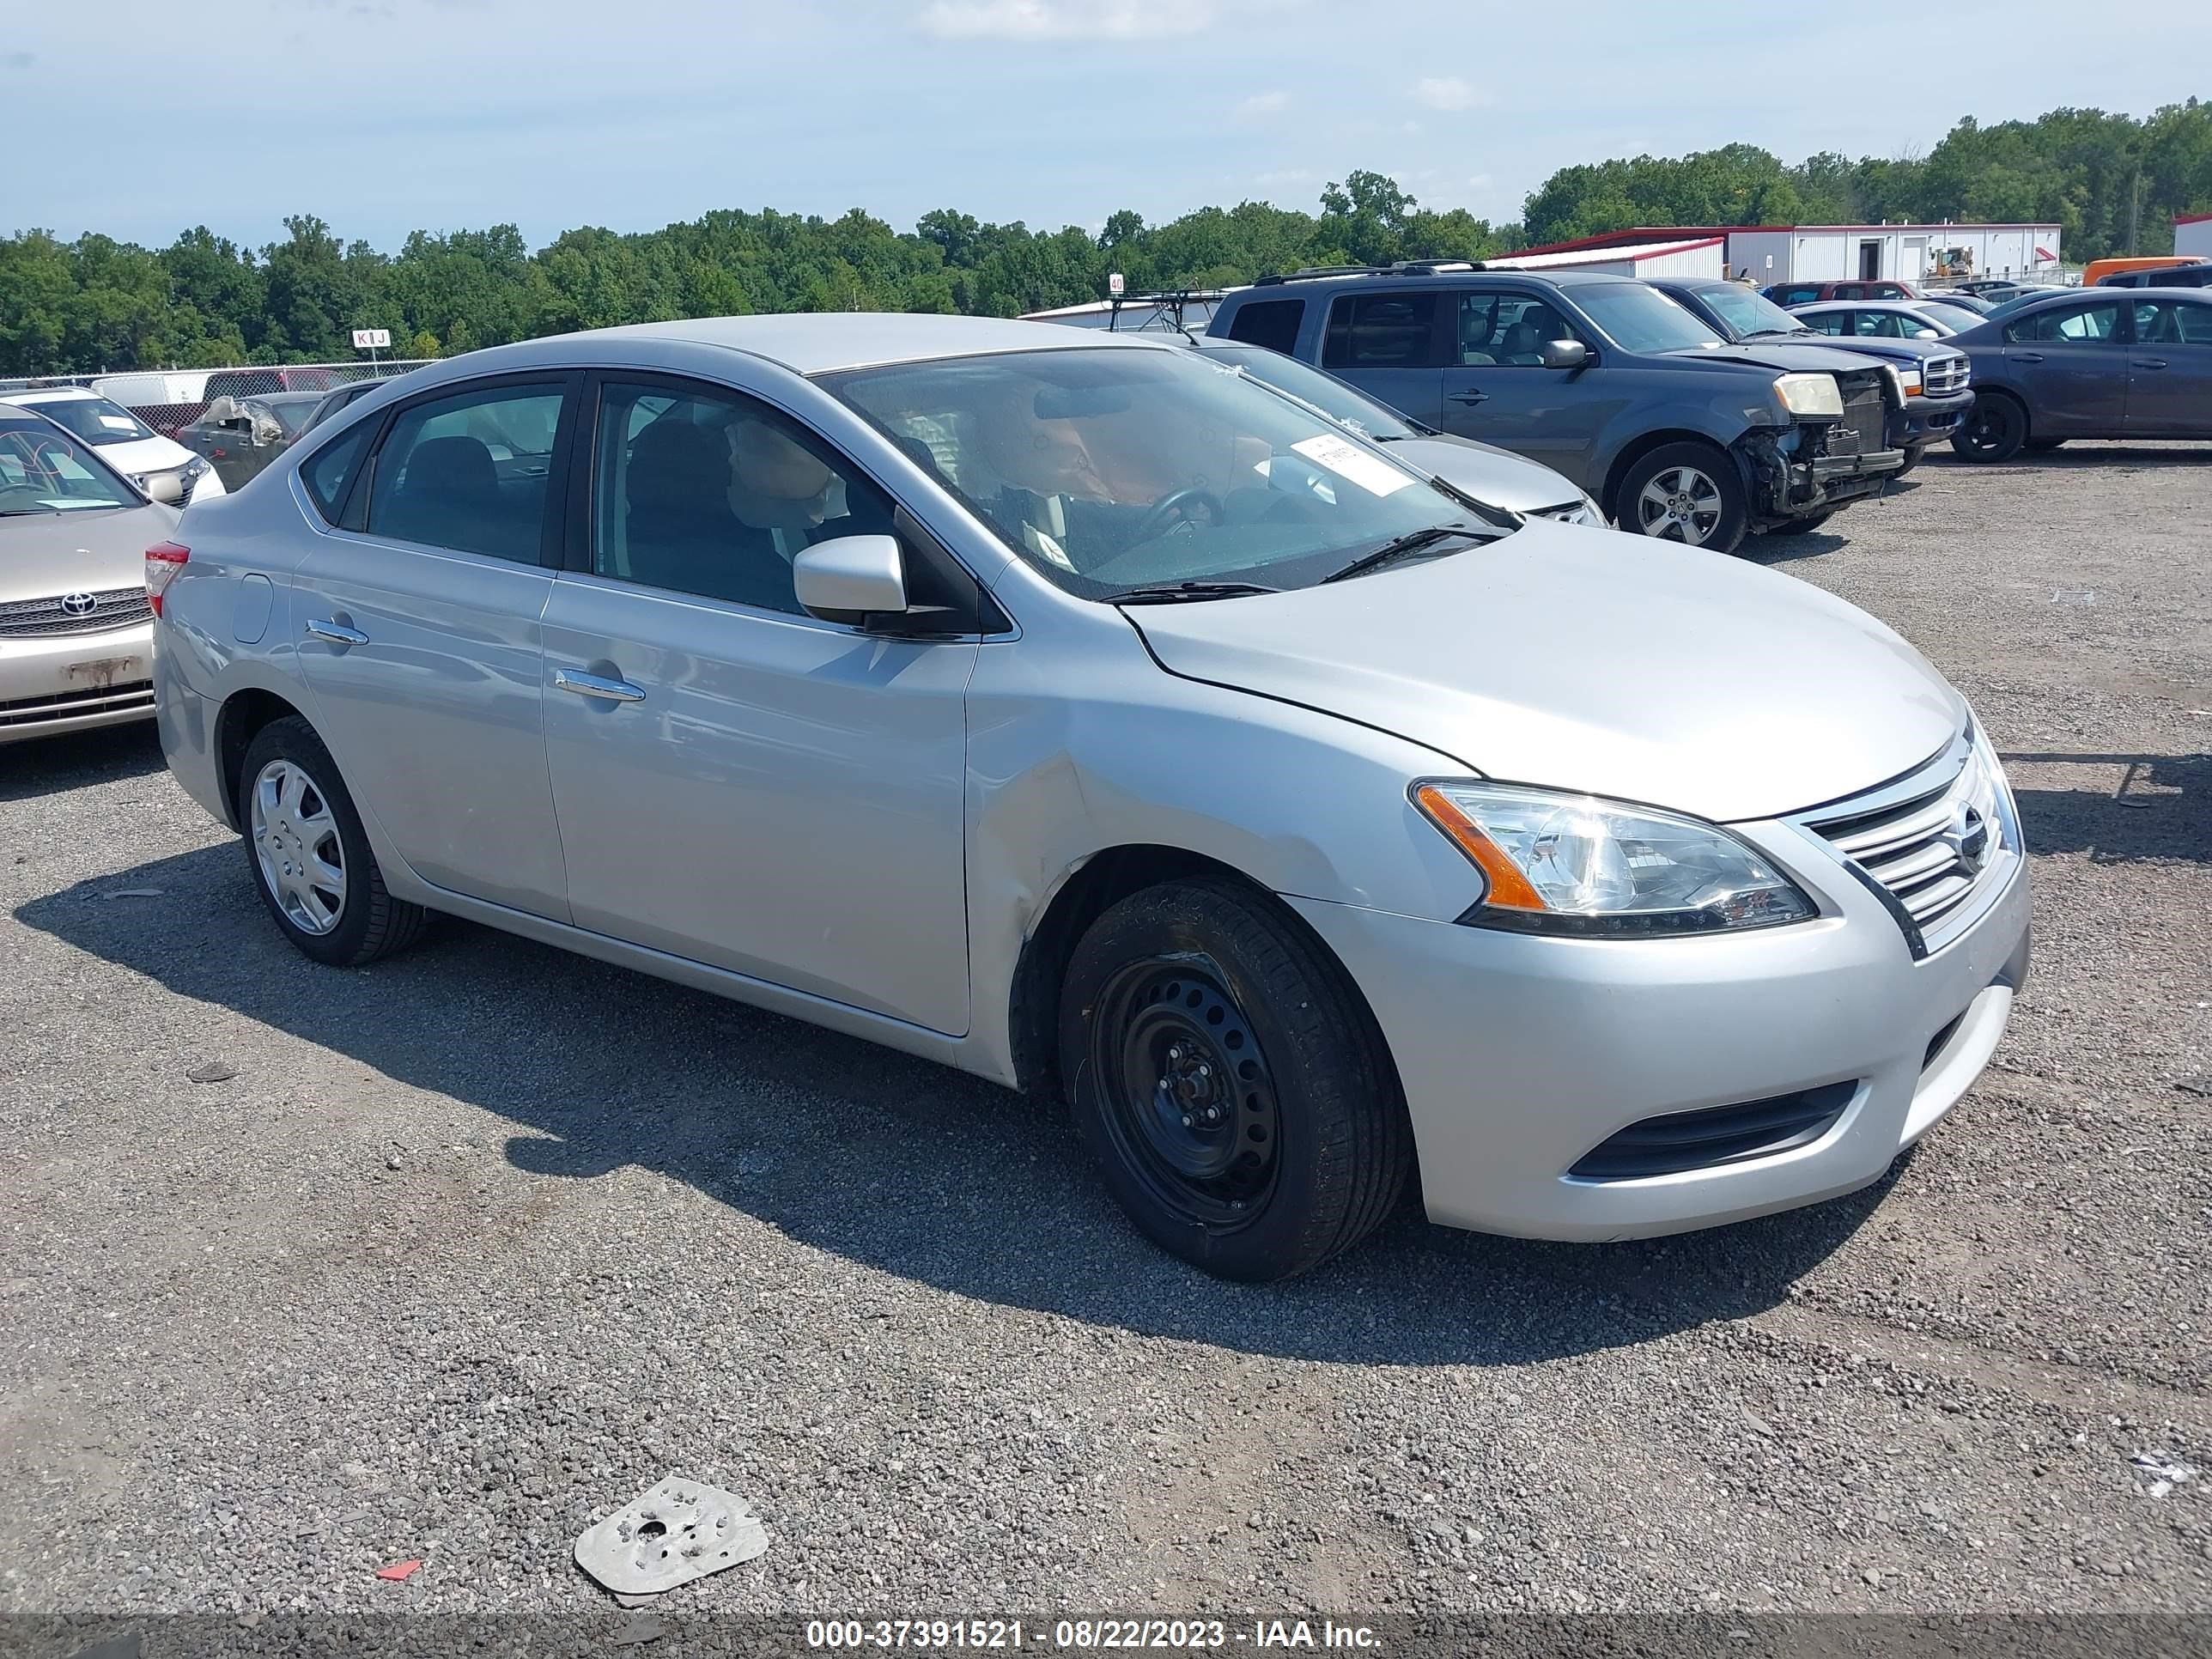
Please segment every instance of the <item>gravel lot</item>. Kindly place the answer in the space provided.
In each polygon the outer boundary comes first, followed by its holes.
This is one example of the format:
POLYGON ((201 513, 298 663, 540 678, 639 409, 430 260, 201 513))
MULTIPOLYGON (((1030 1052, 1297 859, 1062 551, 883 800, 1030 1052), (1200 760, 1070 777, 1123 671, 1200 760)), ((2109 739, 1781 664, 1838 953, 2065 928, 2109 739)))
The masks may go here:
POLYGON ((691 1612, 1984 1608, 2212 1610, 2212 1100, 2178 1086, 2212 1068, 2212 449, 2082 447, 1993 472, 1933 460, 1893 495, 1757 555, 1864 605, 1907 634, 1971 696, 2010 760, 2035 856, 2037 969, 1996 1065, 1954 1116, 1875 1190, 1815 1210, 1672 1240, 1599 1249, 1498 1241, 1432 1229, 1409 1212, 1352 1257, 1287 1287, 1215 1284, 1143 1246, 1100 1195, 1058 1113, 922 1063, 490 933, 450 924, 415 953, 357 973, 315 969, 285 946, 257 904, 239 848, 169 782, 149 728, 0 751, 0 1612, 603 1609, 568 1556, 575 1533, 672 1468, 747 1494, 769 1522, 769 1554, 667 1598, 691 1612), (2142 1453, 2205 1471, 2161 1486, 2142 1453), (426 1565, 404 1583, 374 1572, 408 1557, 426 1565))

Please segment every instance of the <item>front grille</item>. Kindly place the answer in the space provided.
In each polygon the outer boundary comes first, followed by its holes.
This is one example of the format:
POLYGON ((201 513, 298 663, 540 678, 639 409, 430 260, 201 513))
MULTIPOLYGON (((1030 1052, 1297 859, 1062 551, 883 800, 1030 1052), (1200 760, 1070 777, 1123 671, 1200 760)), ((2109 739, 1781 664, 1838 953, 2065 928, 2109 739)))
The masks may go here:
POLYGON ((1966 391, 1971 384, 1971 363, 1967 356, 1960 356, 1930 358, 1923 365, 1922 386, 1924 394, 1932 397, 1948 397, 1966 391))
POLYGON ((151 682, 137 682, 103 689, 11 701, 0 701, 0 728, 30 726, 99 713, 138 710, 151 714, 155 707, 151 682))
POLYGON ((1858 1085, 1848 1080, 1735 1105, 1650 1117, 1620 1130, 1584 1156, 1568 1173, 1585 1180, 1626 1180, 1678 1173, 1771 1156, 1820 1139, 1847 1108, 1858 1085))
POLYGON ((1936 762, 1880 792, 1809 813, 1804 821, 1891 902, 1918 955, 1948 942, 1947 931, 1973 914, 1973 901, 2019 851, 2001 780, 1986 767, 1965 732, 1936 762))
POLYGON ((97 633, 131 626, 150 619, 151 612, 143 586, 0 603, 0 637, 55 636, 97 633), (71 602, 80 606, 88 599, 89 608, 77 609, 71 602))

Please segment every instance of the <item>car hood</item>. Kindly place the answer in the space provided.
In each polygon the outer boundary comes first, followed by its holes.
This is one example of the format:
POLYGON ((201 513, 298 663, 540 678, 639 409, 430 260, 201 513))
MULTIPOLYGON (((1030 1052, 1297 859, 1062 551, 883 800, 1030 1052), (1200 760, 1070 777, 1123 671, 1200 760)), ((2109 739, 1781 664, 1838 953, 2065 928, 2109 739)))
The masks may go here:
POLYGON ((1433 475, 1478 501, 1522 514, 1579 504, 1582 489, 1551 468, 1504 450, 1463 438, 1439 434, 1390 441, 1385 447, 1390 456, 1420 471, 1433 475))
POLYGON ((1725 361, 1747 368, 1785 372, 1814 372, 1834 373, 1880 368, 1879 362, 1832 343, 1804 344, 1777 340, 1742 341, 1714 347, 1688 349, 1663 355, 1678 359, 1690 359, 1703 363, 1725 361))
POLYGON ((112 466, 127 475, 140 476, 172 471, 187 465, 196 458, 189 449, 170 439, 157 434, 149 438, 96 446, 96 453, 112 466))
POLYGON ((1968 715, 1964 701, 1911 645, 1874 617, 1810 584, 1731 557, 1613 532, 1534 520, 1496 543, 1336 584, 1285 592, 1124 611, 1168 672, 1310 707, 1405 737, 1492 778, 1634 799, 1729 823, 1783 815, 1865 790, 1920 764, 1956 735, 1968 715))
POLYGON ((143 550, 173 532, 179 516, 173 509, 157 503, 131 508, 92 510, 0 517, 0 603, 51 597, 73 592, 125 588, 143 583, 143 550))

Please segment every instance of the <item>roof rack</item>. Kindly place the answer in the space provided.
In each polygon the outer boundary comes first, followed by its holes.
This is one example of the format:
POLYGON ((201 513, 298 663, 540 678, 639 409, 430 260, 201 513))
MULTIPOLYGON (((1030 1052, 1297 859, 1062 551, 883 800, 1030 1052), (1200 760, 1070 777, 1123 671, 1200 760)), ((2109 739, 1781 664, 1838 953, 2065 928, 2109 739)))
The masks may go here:
POLYGON ((1479 271, 1486 268, 1482 262, 1450 260, 1406 260, 1386 264, 1351 264, 1304 268, 1287 273, 1267 273, 1255 278, 1254 286, 1273 286, 1297 281, 1325 279, 1352 276, 1429 276, 1437 274, 1479 271))

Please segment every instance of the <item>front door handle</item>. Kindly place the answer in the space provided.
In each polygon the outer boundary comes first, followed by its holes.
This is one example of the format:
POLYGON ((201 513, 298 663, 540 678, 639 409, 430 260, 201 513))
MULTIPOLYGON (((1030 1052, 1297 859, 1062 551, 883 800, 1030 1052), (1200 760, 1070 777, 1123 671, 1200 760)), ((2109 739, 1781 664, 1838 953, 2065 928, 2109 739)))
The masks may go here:
POLYGON ((2131 360, 2131 368, 2149 370, 2165 369, 2168 365, 2166 359, 2148 359, 2131 360))
POLYGON ((611 702, 632 702, 644 700, 647 694, 643 690, 628 682, 570 669, 556 669, 553 678, 556 688, 611 702))
POLYGON ((364 645, 369 642, 369 636, 365 633, 332 620, 311 620, 305 624, 307 633, 314 637, 340 646, 364 645))
POLYGON ((1477 389, 1470 388, 1464 391, 1449 395, 1449 400, 1464 405, 1474 406, 1488 400, 1489 394, 1477 389))
POLYGON ((2011 361, 2029 364, 2039 364, 2045 361, 2044 354, 2037 353, 2011 353, 2011 361))

